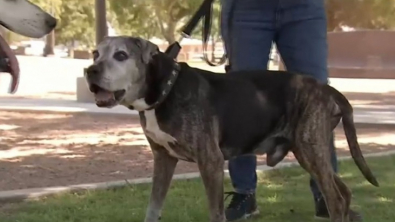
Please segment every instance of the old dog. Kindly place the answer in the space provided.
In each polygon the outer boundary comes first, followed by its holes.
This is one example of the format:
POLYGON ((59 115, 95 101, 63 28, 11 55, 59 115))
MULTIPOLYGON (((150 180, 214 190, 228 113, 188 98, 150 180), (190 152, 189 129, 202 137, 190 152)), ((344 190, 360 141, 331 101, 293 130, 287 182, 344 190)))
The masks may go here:
MULTIPOLYGON (((27 0, 0 0, 0 24, 11 31, 24 36, 34 38, 40 38, 52 31, 55 27, 57 22, 55 18, 50 15, 37 6, 27 0)), ((10 47, 0 34, 0 72, 9 72, 12 76, 12 80, 10 89, 10 93, 15 93, 17 89, 19 81, 19 66, 18 61, 10 47)))
POLYGON ((185 63, 178 63, 160 51, 156 45, 146 40, 135 37, 120 36, 105 38, 93 52, 94 62, 87 70, 85 75, 90 91, 94 94, 97 106, 109 108, 120 105, 139 111, 141 124, 154 156, 153 184, 145 221, 154 222, 158 220, 177 162, 181 160, 197 163, 204 185, 208 199, 211 222, 225 222, 223 196, 223 174, 224 161, 236 156, 253 153, 266 155, 271 166, 281 161, 288 151, 292 151, 301 166, 317 180, 328 206, 332 222, 348 221, 348 215, 351 198, 351 192, 331 168, 330 160, 329 141, 331 132, 341 119, 350 149, 354 161, 368 181, 378 187, 378 183, 366 163, 359 147, 353 119, 352 107, 345 97, 335 89, 308 77, 287 72, 263 71, 244 71, 234 72, 224 75, 190 67, 185 63))

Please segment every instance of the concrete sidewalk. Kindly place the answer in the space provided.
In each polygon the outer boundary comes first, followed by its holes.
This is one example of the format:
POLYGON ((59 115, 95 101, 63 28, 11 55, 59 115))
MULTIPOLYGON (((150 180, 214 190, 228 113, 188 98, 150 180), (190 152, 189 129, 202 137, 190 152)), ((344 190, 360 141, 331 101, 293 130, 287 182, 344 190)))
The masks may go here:
POLYGON ((0 96, 0 110, 13 110, 15 111, 20 110, 29 111, 27 110, 36 111, 64 112, 77 113, 83 112, 88 113, 97 113, 120 114, 138 115, 138 111, 130 110, 122 106, 117 106, 110 109, 97 107, 94 103, 81 103, 74 100, 65 100, 43 99, 24 99, 2 98, 0 96))
MULTIPOLYGON (((80 103, 73 100, 63 100, 41 99, 22 99, 0 98, 0 110, 29 111, 27 110, 36 111, 63 112, 78 113, 95 113, 122 114, 137 115, 138 112, 130 110, 122 106, 118 106, 111 109, 99 108, 94 104, 90 103, 80 103)), ((356 105, 354 108, 354 121, 357 123, 386 124, 395 124, 395 105, 375 106, 360 106, 356 105)))

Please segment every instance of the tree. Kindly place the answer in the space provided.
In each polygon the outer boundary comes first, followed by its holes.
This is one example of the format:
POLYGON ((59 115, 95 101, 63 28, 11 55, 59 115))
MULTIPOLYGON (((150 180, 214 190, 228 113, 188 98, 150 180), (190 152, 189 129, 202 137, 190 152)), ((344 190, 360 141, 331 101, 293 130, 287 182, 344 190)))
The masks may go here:
POLYGON ((342 26, 348 26, 356 28, 365 29, 390 29, 395 27, 395 0, 346 0, 348 1, 340 0, 326 0, 326 6, 328 22, 328 31, 333 31, 341 29, 342 26))
POLYGON ((161 32, 163 36, 169 43, 173 43, 176 39, 175 36, 176 32, 180 32, 180 30, 189 18, 193 15, 203 1, 195 0, 150 0, 152 9, 155 13, 155 18, 161 32))
POLYGON ((154 17, 154 13, 150 9, 150 5, 148 1, 141 1, 139 2, 127 0, 118 0, 114 1, 109 1, 109 8, 114 15, 114 19, 113 24, 116 24, 115 27, 120 34, 138 36, 149 39, 149 38, 160 35, 160 31, 158 30, 156 22, 154 17))
POLYGON ((148 0, 142 1, 117 0, 110 2, 110 8, 116 15, 118 23, 118 28, 123 32, 129 32, 130 34, 137 35, 148 38, 161 35, 163 37, 170 43, 174 43, 176 34, 180 32, 180 28, 185 24, 186 20, 192 16, 202 2, 202 0, 148 0))
POLYGON ((70 46, 70 48, 74 48, 77 43, 85 46, 89 48, 95 46, 95 12, 94 1, 90 0, 63 0, 60 7, 59 19, 59 23, 57 26, 56 31, 58 42, 59 43, 65 44, 70 46))
MULTIPOLYGON (((55 16, 59 13, 60 6, 61 4, 61 0, 33 0, 32 2, 36 4, 51 14, 55 16)), ((55 32, 53 31, 46 36, 46 44, 43 52, 44 56, 50 55, 54 55, 55 39, 55 32)))

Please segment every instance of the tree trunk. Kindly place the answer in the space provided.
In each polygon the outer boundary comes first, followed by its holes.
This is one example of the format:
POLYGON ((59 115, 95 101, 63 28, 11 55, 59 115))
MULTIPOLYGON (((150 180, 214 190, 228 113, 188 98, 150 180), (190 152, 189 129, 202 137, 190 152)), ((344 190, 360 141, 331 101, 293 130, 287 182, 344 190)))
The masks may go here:
POLYGON ((54 54, 55 40, 55 32, 53 31, 49 33, 46 37, 46 45, 44 49, 44 54, 43 52, 44 57, 46 57, 50 55, 54 55, 55 53, 54 54))
POLYGON ((104 38, 104 37, 108 35, 107 19, 106 14, 106 1, 104 0, 95 0, 95 4, 96 28, 96 45, 98 45, 104 38))
POLYGON ((215 49, 216 43, 213 35, 211 35, 211 41, 212 39, 211 44, 211 48, 212 48, 211 52, 212 60, 214 62, 216 62, 215 49))
MULTIPOLYGON (((46 44, 43 52, 43 56, 46 57, 50 55, 54 55, 55 39, 55 30, 52 30, 46 37, 46 44)), ((52 0, 49 4, 48 0, 47 1, 47 3, 50 8, 48 10, 52 13, 50 14, 54 14, 54 7, 53 2, 52 0)))
POLYGON ((176 23, 174 22, 170 22, 166 25, 168 25, 164 31, 166 32, 164 33, 163 34, 163 35, 170 45, 171 44, 175 42, 176 40, 175 35, 176 23))

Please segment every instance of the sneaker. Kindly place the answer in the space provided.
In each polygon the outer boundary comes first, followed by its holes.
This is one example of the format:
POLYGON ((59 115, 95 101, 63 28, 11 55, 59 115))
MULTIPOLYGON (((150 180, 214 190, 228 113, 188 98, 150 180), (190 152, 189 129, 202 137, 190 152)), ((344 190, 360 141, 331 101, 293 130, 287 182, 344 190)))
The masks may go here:
MULTIPOLYGON (((330 218, 329 213, 327 209, 326 204, 323 198, 320 198, 316 203, 316 209, 315 218, 321 220, 329 220, 330 218)), ((361 214, 357 212, 350 209, 349 212, 349 221, 352 222, 359 222, 363 221, 362 216, 361 214)))
POLYGON ((226 210, 225 211, 226 220, 229 221, 235 221, 249 218, 252 216, 259 214, 259 209, 258 211, 255 197, 255 193, 251 194, 242 194, 234 192, 226 192, 227 196, 226 196, 225 200, 230 196, 232 196, 231 202, 229 204, 226 210))

